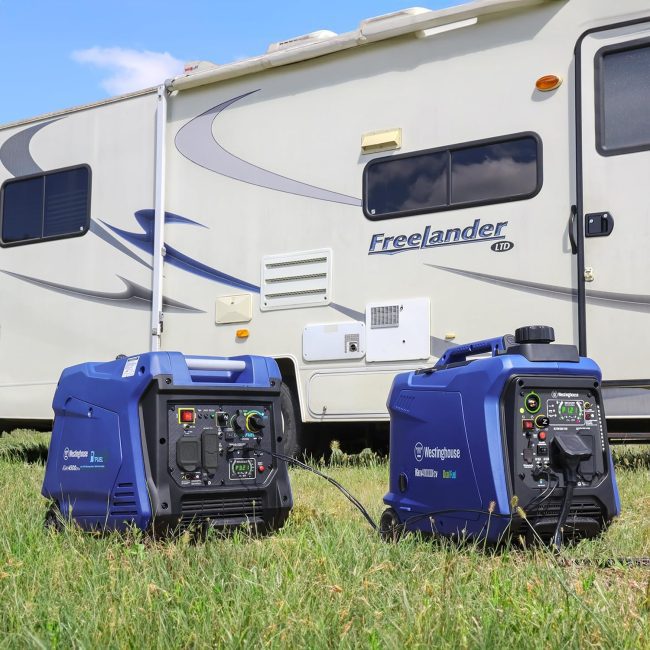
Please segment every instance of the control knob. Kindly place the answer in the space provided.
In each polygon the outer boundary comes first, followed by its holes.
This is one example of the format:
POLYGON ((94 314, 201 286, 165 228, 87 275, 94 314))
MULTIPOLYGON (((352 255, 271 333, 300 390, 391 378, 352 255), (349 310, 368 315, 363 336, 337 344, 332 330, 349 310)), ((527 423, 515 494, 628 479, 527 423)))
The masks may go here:
POLYGON ((254 433, 260 432, 265 426, 263 418, 257 413, 252 413, 247 416, 246 423, 248 430, 254 433))

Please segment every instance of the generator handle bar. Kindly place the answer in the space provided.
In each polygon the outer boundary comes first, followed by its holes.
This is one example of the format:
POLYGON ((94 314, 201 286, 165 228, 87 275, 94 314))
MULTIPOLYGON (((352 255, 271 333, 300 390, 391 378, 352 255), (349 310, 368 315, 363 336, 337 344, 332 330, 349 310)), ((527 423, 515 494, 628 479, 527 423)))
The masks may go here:
POLYGON ((505 350, 504 337, 495 337, 497 338, 488 339, 456 346, 447 350, 439 359, 433 368, 439 369, 443 368, 452 363, 465 362, 467 357, 491 352, 492 356, 496 356, 497 352, 505 350))
POLYGON ((234 371, 238 372, 243 371, 246 367, 246 362, 242 360, 205 358, 197 357, 186 357, 187 368, 191 370, 214 371, 234 371))

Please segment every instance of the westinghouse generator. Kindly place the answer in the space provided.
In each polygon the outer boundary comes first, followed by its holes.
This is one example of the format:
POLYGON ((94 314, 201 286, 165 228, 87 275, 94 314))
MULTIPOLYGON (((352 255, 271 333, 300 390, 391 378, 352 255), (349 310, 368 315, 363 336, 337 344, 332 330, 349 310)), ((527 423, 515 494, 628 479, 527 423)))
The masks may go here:
POLYGON ((396 376, 388 401, 391 419, 390 442, 390 485, 384 501, 388 508, 382 515, 381 528, 385 537, 407 530, 499 542, 509 534, 561 544, 563 534, 570 537, 591 537, 602 531, 621 510, 608 442, 600 388, 601 372, 592 360, 580 357, 575 346, 552 344, 554 333, 551 327, 530 326, 517 329, 516 334, 455 347, 447 351, 434 367, 396 376), (473 359, 469 357, 487 353, 492 356, 473 359))
POLYGON ((231 358, 187 357, 177 352, 154 352, 104 363, 86 363, 66 369, 61 376, 53 402, 55 417, 42 494, 53 502, 48 516, 52 522, 71 518, 84 529, 112 530, 134 525, 143 530, 165 533, 195 525, 228 529, 247 523, 261 534, 282 526, 293 504, 286 464, 273 456, 282 444, 280 401, 281 376, 275 360, 251 355, 231 358))

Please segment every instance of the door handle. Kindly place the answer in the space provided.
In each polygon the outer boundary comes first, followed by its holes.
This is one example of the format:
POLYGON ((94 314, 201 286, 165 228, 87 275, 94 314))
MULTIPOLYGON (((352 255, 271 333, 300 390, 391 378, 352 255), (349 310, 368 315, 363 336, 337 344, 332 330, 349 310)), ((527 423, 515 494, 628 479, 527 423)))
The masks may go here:
POLYGON ((573 255, 577 254, 578 249, 577 244, 577 235, 576 231, 577 219, 577 206, 572 204, 569 222, 568 229, 569 238, 571 246, 571 251, 573 255))

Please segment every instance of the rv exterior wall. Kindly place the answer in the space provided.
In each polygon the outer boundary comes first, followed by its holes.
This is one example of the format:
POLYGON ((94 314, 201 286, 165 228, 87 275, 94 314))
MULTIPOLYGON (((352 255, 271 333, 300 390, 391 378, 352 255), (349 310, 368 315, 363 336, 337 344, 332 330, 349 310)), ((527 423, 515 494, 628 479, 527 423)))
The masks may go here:
MULTIPOLYGON (((67 366, 89 360, 110 360, 120 353, 129 354, 147 350, 149 345, 150 302, 146 302, 146 293, 151 291, 151 257, 124 242, 110 227, 136 232, 140 230, 134 218, 135 211, 153 204, 153 170, 155 95, 147 95, 53 118, 24 143, 22 165, 34 173, 84 164, 90 165, 92 180, 91 205, 91 230, 81 237, 0 248, 0 303, 2 307, 0 326, 0 417, 11 419, 48 419, 52 417, 51 401, 61 370, 67 366), (101 237, 113 238, 124 250, 117 248, 101 237)), ((20 173, 20 165, 13 167, 9 160, 3 159, 2 182, 9 181, 20 173)), ((19 126, 0 132, 1 141, 6 142, 26 127, 19 126)))
MULTIPOLYGON (((199 258, 254 284, 259 282, 259 256, 287 254, 325 247, 332 248, 332 301, 346 311, 329 306, 260 313, 255 303, 246 350, 292 358, 297 369, 304 420, 384 418, 387 390, 396 371, 433 362, 444 347, 444 332, 455 331, 460 342, 511 331, 524 322, 551 318, 562 341, 576 341, 575 309, 570 296, 549 298, 524 289, 529 282, 569 288, 575 281, 574 261, 566 237, 571 189, 570 84, 544 98, 534 90, 535 79, 548 70, 570 77, 573 39, 556 15, 568 7, 552 4, 428 39, 400 39, 180 93, 170 105, 168 210, 210 225, 210 229, 169 228, 168 242, 182 251, 203 251, 199 258), (552 165, 545 166, 541 191, 533 199, 377 221, 364 218, 361 207, 363 170, 368 161, 387 154, 362 155, 359 144, 361 134, 398 125, 403 131, 402 153, 532 131, 540 137, 544 153, 551 152, 552 165), (402 301, 426 296, 430 299, 430 358, 369 362, 367 358, 311 362, 304 359, 300 345, 303 329, 313 324, 364 320, 367 303, 402 301), (357 199, 357 205, 323 200, 261 186, 259 178, 247 182, 226 176, 239 174, 225 163, 218 174, 180 155, 173 137, 193 117, 248 92, 217 115, 206 134, 224 150, 258 168, 357 199), (417 232, 470 228, 478 218, 482 225, 502 223, 503 237, 515 246, 500 254, 481 241, 387 254, 368 255, 373 236, 408 237, 417 232)), ((166 315, 164 346, 199 353, 206 342, 203 316, 166 315)), ((168 269, 165 286, 171 295, 185 294, 206 311, 223 289, 201 278, 189 285, 182 271, 168 269)), ((243 348, 235 342, 236 324, 213 327, 208 353, 243 348)), ((399 358, 399 350, 386 352, 378 358, 399 358)))
MULTIPOLYGON (((444 334, 454 331, 456 344, 498 335, 535 321, 553 324, 558 342, 578 343, 577 267, 567 234, 571 205, 576 201, 574 83, 574 45, 586 29, 650 13, 642 0, 620 2, 575 0, 542 3, 491 16, 480 16, 476 24, 424 38, 407 35, 280 67, 182 90, 168 97, 165 159, 165 248, 162 348, 192 355, 263 354, 292 361, 304 421, 387 420, 386 397, 395 373, 433 363, 450 344, 444 334), (416 161, 407 155, 430 150, 449 157, 447 200, 432 209, 417 209, 435 194, 431 186, 413 189, 390 218, 376 219, 364 201, 364 170, 370 161, 404 155, 399 174, 416 161), (360 147, 362 134, 401 129, 401 149, 367 155, 360 147), (498 155, 499 143, 523 137, 534 140, 537 152, 521 159, 498 155), (253 310, 215 319, 215 307, 235 295, 253 310), (516 187, 521 174, 534 181, 525 197, 499 193, 494 179, 516 187), (535 80, 552 72, 565 80, 554 92, 536 91, 535 80), (259 301, 264 279, 264 291, 282 297, 287 308, 270 308, 259 301), (472 179, 467 201, 453 202, 464 176, 472 179), (235 336, 243 321, 250 334, 246 339, 235 336), (261 270, 263 262, 270 264, 269 285, 261 270), (356 334, 363 353, 349 348, 356 334)), ((92 232, 79 238, 1 249, 0 280, 0 300, 16 308, 4 312, 1 323, 0 417, 46 417, 59 369, 72 363, 147 350, 150 342, 151 250, 148 234, 153 231, 156 94, 72 114, 34 133, 29 151, 42 170, 87 162, 93 171, 92 232), (99 296, 123 291, 139 294, 129 302, 99 296)), ((627 358, 603 353, 604 376, 625 377, 627 358)), ((0 132, 0 145, 23 128, 0 132)), ((650 417, 650 403, 635 414, 650 417)))

